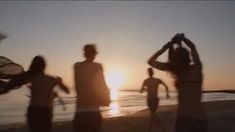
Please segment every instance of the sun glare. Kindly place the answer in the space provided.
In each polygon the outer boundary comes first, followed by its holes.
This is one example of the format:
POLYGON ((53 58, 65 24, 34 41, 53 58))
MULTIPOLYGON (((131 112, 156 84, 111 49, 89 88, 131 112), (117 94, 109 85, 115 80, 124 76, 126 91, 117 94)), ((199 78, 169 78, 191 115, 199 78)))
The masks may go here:
POLYGON ((114 116, 120 114, 119 107, 121 107, 117 104, 119 103, 112 103, 110 106, 111 110, 109 112, 110 115, 114 116))
POLYGON ((109 73, 108 73, 107 77, 107 81, 108 85, 109 86, 111 90, 116 90, 120 88, 124 83, 124 77, 121 73, 116 71, 115 73, 114 71, 109 73))

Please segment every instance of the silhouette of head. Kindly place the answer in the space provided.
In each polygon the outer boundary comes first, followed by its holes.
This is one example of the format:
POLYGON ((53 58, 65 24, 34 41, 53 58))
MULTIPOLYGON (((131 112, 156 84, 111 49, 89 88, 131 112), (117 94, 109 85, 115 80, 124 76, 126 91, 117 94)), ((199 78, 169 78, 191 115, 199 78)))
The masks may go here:
POLYGON ((152 68, 148 68, 148 73, 150 77, 152 77, 154 73, 152 68))
POLYGON ((177 75, 182 74, 184 74, 189 69, 190 63, 190 55, 189 51, 185 48, 180 46, 175 49, 173 48, 174 47, 170 48, 169 53, 169 59, 168 57, 169 62, 171 65, 171 72, 172 72, 177 75))
POLYGON ((45 70, 46 64, 45 59, 41 56, 37 55, 39 56, 35 56, 32 61, 30 67, 28 71, 30 75, 34 75, 43 74, 45 70))
POLYGON ((86 44, 84 47, 84 55, 87 60, 89 60, 93 61, 94 60, 96 55, 97 55, 97 52, 95 44, 86 44))
POLYGON ((176 63, 184 64, 185 65, 189 65, 190 61, 190 56, 189 52, 186 48, 180 47, 179 47, 175 49, 174 54, 172 59, 174 59, 172 61, 176 63))

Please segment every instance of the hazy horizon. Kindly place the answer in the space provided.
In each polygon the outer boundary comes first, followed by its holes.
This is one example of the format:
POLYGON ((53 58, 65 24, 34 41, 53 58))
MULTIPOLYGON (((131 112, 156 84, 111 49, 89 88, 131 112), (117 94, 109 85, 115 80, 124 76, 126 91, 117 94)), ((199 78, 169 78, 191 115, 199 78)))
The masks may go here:
MULTIPOLYGON (((235 89, 235 69, 234 71, 235 63, 234 54, 235 46, 233 43, 235 28, 235 2, 229 1, 209 1, 205 2, 199 1, 164 1, 116 1, 112 2, 104 1, 72 1, 68 2, 62 1, 58 2, 54 1, 46 2, 47 1, 36 2, 28 1, 22 2, 10 1, 12 2, 0 1, 0 31, 7 33, 9 37, 0 43, 0 55, 5 56, 22 65, 27 69, 31 61, 34 56, 40 54, 45 56, 48 62, 47 72, 54 75, 58 75, 62 77, 68 85, 73 86, 73 63, 83 60, 83 54, 82 49, 85 44, 92 42, 96 43, 99 52, 96 61, 102 63, 104 67, 106 79, 111 75, 118 73, 122 81, 119 87, 127 89, 140 89, 142 82, 147 77, 146 70, 149 66, 147 63, 148 58, 158 50, 178 32, 184 32, 188 38, 194 42, 197 48, 203 63, 204 83, 205 90, 235 89)), ((161 72, 155 69, 155 76, 164 80, 169 86, 174 91, 173 82, 169 73, 161 72)), ((160 60, 166 60, 166 54, 160 60)))

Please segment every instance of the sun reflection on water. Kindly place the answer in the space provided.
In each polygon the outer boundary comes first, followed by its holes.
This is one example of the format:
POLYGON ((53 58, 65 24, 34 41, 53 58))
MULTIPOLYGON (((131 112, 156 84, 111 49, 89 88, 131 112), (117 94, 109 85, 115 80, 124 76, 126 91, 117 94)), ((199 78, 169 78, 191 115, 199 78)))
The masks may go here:
POLYGON ((121 114, 120 113, 119 107, 120 109, 120 107, 117 101, 116 101, 118 98, 118 90, 116 89, 111 89, 110 93, 111 95, 111 99, 112 101, 109 107, 110 107, 110 109, 108 113, 109 113, 109 115, 113 116, 121 114))
POLYGON ((118 90, 116 89, 111 89, 110 92, 111 100, 114 101, 112 100, 117 100, 118 98, 118 90))

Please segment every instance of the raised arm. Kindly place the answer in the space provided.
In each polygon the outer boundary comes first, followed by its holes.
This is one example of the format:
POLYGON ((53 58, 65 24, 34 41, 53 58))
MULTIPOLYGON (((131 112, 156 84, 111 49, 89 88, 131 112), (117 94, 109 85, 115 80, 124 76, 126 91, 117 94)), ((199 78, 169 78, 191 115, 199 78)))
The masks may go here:
POLYGON ((182 40, 191 50, 192 57, 195 65, 200 65, 201 67, 201 63, 199 55, 195 46, 192 41, 185 37, 183 37, 182 40))
POLYGON ((65 85, 60 77, 57 77, 58 83, 58 84, 62 90, 68 94, 70 93, 69 88, 65 85))
POLYGON ((153 67, 163 71, 167 70, 168 66, 168 63, 165 63, 157 61, 158 57, 164 53, 168 48, 169 46, 170 48, 171 42, 169 42, 165 45, 158 51, 153 55, 152 55, 148 61, 148 64, 153 67))
POLYGON ((173 45, 173 44, 178 43, 179 39, 179 34, 176 34, 172 39, 171 41, 167 43, 158 51, 148 60, 148 64, 155 68, 159 69, 160 70, 165 71, 169 69, 169 63, 167 63, 156 61, 160 55, 162 55, 166 50, 171 48, 173 45))
POLYGON ((166 91, 166 97, 169 98, 170 98, 169 93, 169 89, 167 85, 162 81, 161 80, 161 84, 165 87, 166 91))

